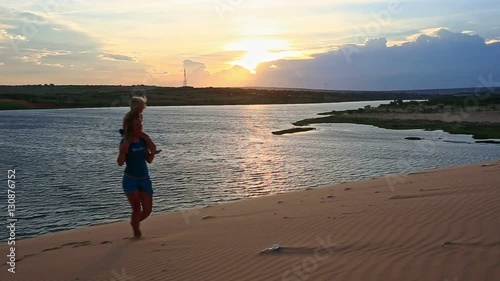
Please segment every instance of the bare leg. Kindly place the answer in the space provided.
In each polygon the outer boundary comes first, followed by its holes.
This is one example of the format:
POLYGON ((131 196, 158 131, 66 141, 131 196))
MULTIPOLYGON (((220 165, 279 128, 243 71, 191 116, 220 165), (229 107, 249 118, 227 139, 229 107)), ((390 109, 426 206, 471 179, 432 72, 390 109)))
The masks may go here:
POLYGON ((141 212, 141 199, 139 193, 139 191, 136 191, 132 193, 127 195, 127 197, 132 208, 131 222, 130 223, 132 227, 134 233, 134 237, 139 238, 142 234, 140 230, 141 212))
POLYGON ((142 211, 140 215, 140 221, 142 221, 148 217, 151 214, 152 210, 153 198, 152 196, 145 193, 146 192, 139 191, 139 195, 142 206, 142 211))
POLYGON ((142 139, 145 140, 146 144, 147 147, 150 152, 156 154, 157 150, 157 149, 156 145, 147 134, 143 133, 142 135, 142 139))

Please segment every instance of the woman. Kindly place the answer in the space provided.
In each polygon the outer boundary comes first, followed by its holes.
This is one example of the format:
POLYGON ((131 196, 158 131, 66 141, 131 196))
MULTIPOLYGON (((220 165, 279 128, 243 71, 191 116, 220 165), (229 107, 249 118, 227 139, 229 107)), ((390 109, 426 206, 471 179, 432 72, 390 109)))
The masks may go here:
POLYGON ((155 154, 150 152, 147 147, 146 142, 142 137, 142 120, 139 113, 134 112, 127 115, 124 121, 126 130, 125 129, 124 139, 120 142, 119 155, 117 161, 119 166, 127 165, 124 172, 122 185, 125 193, 132 208, 131 224, 135 238, 140 238, 142 234, 140 228, 140 222, 147 218, 150 214, 152 210, 152 197, 153 193, 152 184, 150 179, 146 162, 151 164, 155 154))

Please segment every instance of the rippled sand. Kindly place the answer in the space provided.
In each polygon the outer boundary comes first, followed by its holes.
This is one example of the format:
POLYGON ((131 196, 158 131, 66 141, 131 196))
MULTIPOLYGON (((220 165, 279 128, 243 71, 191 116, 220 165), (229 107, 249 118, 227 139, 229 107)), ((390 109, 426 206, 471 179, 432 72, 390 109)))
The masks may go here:
MULTIPOLYGON (((7 273, 8 265, 4 263, 0 268, 0 280, 276 280, 450 280, 497 280, 500 275, 500 161, 373 179, 246 200, 194 210, 163 214, 149 218, 142 225, 144 237, 138 241, 129 239, 131 230, 127 221, 58 233, 17 242, 16 274, 7 273), (281 250, 263 254, 259 251, 278 243, 281 250)), ((0 253, 7 254, 9 245, 0 246, 0 253)))

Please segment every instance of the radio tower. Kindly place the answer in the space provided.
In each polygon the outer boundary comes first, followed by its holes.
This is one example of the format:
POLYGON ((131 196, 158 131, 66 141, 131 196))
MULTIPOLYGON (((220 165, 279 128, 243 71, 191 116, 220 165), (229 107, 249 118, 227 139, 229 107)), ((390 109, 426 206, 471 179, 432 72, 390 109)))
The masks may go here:
POLYGON ((184 69, 184 76, 183 87, 187 87, 187 82, 186 69, 184 69))

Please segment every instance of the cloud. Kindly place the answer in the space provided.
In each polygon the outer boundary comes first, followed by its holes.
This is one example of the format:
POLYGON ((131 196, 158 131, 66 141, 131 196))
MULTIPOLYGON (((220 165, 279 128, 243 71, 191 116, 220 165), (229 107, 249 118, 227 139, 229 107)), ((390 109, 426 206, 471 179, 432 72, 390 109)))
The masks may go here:
POLYGON ((422 30, 396 45, 388 46, 387 38, 369 38, 362 44, 344 44, 325 52, 313 55, 311 59, 283 59, 259 64, 254 74, 239 65, 214 73, 209 72, 205 63, 185 60, 184 65, 188 70, 188 84, 195 86, 254 86, 312 88, 323 89, 325 86, 330 89, 369 90, 385 90, 475 87, 479 84, 480 77, 488 77, 492 74, 493 80, 500 80, 500 42, 496 40, 485 42, 484 38, 472 32, 453 32, 445 28, 435 28, 422 30))
POLYGON ((0 32, 0 41, 5 40, 12 40, 10 41, 16 40, 25 41, 28 39, 24 36, 20 35, 15 35, 11 34, 4 29, 1 29, 0 32))
MULTIPOLYGON (((342 0, 340 4, 325 0, 308 3, 301 1, 245 1, 224 14, 224 21, 218 18, 212 2, 199 0, 148 1, 139 9, 130 1, 65 0, 61 1, 0 1, 0 62, 5 64, 1 69, 0 84, 20 83, 145 84, 180 86, 183 80, 183 68, 187 70, 188 84, 196 86, 263 86, 370 90, 457 87, 475 87, 479 77, 491 75, 499 81, 499 30, 493 14, 499 9, 488 9, 487 13, 471 7, 471 15, 461 13, 462 9, 454 9, 452 15, 433 8, 431 13, 420 4, 404 0, 405 10, 378 32, 363 32, 363 26, 376 20, 372 14, 387 9, 387 3, 374 0, 356 0, 357 6, 352 1, 342 0), (275 60, 259 51, 262 44, 256 44, 247 49, 243 48, 228 50, 223 47, 229 42, 247 42, 252 39, 285 40, 291 48, 266 48, 266 52, 296 51, 308 56, 304 57, 279 56, 286 59, 275 60), (252 61, 274 60, 259 64, 253 73, 235 63, 243 64, 243 58, 249 54, 256 54, 252 61), (453 32, 445 28, 419 29, 429 26, 429 22, 436 22, 462 32, 453 32), (176 32, 163 33, 165 23, 176 32), (301 21, 290 20, 300 16, 301 21), (8 5, 11 9, 1 8, 8 5)), ((439 4, 443 11, 450 5, 439 4)))
POLYGON ((137 61, 137 59, 129 56, 116 54, 103 54, 98 56, 104 60, 121 61, 137 61))
POLYGON ((387 44, 387 39, 385 38, 368 38, 365 42, 365 44, 364 44, 367 49, 376 49, 385 48, 387 44))
POLYGON ((17 57, 16 58, 26 63, 32 63, 36 65, 42 65, 55 66, 62 67, 62 65, 58 63, 54 64, 48 63, 44 63, 42 60, 45 58, 55 57, 60 56, 64 56, 70 54, 70 52, 66 51, 57 51, 37 50, 29 49, 25 54, 17 57))
POLYGON ((456 33, 444 28, 439 28, 425 31, 408 38, 406 42, 388 48, 386 38, 369 39, 362 45, 346 44, 325 53, 317 54, 310 60, 281 60, 260 64, 256 71, 256 74, 250 82, 254 85, 267 86, 312 88, 324 88, 325 83, 329 89, 385 90, 436 88, 477 87, 479 77, 491 75, 500 78, 500 42, 490 42, 486 44, 484 39, 478 35, 467 33, 456 33))
POLYGON ((500 43, 500 39, 492 39, 488 41, 485 43, 488 44, 500 43))
POLYGON ((53 19, 50 15, 44 14, 39 15, 31 12, 19 11, 0 7, 0 15, 2 19, 2 24, 0 30, 0 60, 9 66, 7 70, 3 70, 0 76, 0 84, 29 84, 44 83, 73 84, 120 84, 126 81, 131 84, 141 84, 147 79, 148 75, 146 66, 140 63, 133 57, 116 53, 104 51, 106 47, 102 41, 89 34, 53 19))
MULTIPOLYGON (((225 87, 237 87, 245 85, 252 76, 251 71, 241 66, 235 65, 228 69, 224 69, 220 71, 212 73, 208 71, 206 65, 200 62, 196 62, 189 60, 184 60, 184 64, 186 68, 187 81, 190 86, 204 87, 208 86, 225 87)), ((171 76, 167 82, 175 85, 179 85, 180 81, 171 76)))
POLYGON ((183 67, 188 71, 198 71, 205 70, 207 67, 204 63, 192 61, 192 60, 187 59, 183 61, 183 67))
POLYGON ((210 72, 206 70, 206 65, 202 63, 195 62, 188 60, 184 60, 184 67, 186 70, 187 75, 188 79, 188 84, 192 86, 200 86, 211 85, 215 84, 211 81, 211 76, 210 72))

